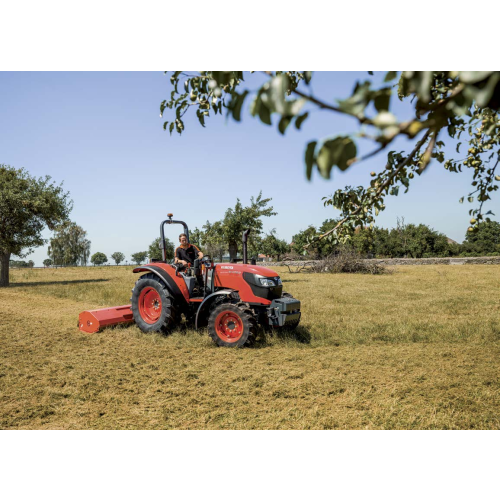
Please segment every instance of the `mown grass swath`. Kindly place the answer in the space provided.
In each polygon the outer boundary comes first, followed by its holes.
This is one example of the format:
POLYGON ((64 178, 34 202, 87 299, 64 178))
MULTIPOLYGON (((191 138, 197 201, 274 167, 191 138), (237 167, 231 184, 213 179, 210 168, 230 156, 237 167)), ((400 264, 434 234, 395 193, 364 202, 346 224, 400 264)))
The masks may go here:
POLYGON ((12 287, 0 291, 0 428, 136 428, 229 429, 429 428, 498 428, 500 424, 500 327, 498 294, 499 266, 432 266, 400 267, 389 275, 291 274, 279 267, 285 289, 302 301, 303 320, 296 332, 261 335, 255 349, 218 349, 205 333, 180 327, 169 336, 143 334, 134 326, 109 329, 94 335, 85 335, 77 329, 77 316, 83 310, 127 303, 136 277, 127 267, 12 270, 12 287))

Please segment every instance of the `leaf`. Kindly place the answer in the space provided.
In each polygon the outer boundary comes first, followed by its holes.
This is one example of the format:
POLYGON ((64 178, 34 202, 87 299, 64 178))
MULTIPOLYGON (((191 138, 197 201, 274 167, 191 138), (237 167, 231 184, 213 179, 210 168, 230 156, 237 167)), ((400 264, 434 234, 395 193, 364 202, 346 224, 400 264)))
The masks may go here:
POLYGON ((347 113, 357 116, 362 116, 366 107, 370 101, 371 94, 370 85, 371 85, 369 81, 366 81, 362 83, 357 82, 352 95, 348 99, 338 101, 340 109, 347 113))
POLYGON ((459 149, 461 144, 461 142, 459 142, 456 147, 456 152, 459 153, 459 149))
POLYGON ((284 134, 286 129, 291 122, 292 119, 288 117, 284 116, 285 117, 282 117, 279 123, 278 128, 281 134, 284 134))
POLYGON ((295 122, 295 126, 299 131, 300 129, 300 128, 305 119, 307 119, 308 115, 308 112, 305 113, 297 117, 295 122))
POLYGON ((373 71, 368 71, 368 74, 372 76, 373 76, 374 72, 373 74, 373 71))
POLYGON ((165 131, 169 122, 167 121, 165 121, 163 127, 165 131))
POLYGON ((317 143, 317 141, 313 141, 309 142, 306 148, 305 154, 306 174, 307 179, 310 180, 311 178, 312 171, 314 164, 314 156, 315 150, 317 143))
POLYGON ((250 91, 246 90, 241 94, 236 94, 234 95, 232 100, 231 101, 230 109, 232 113, 233 118, 237 121, 241 121, 241 110, 245 99, 249 92, 250 91))
POLYGON ((387 111, 389 108, 391 94, 391 90, 388 88, 383 88, 376 92, 375 95, 374 104, 377 111, 387 111))
POLYGON ((384 82, 388 82, 396 78, 398 72, 396 71, 388 71, 386 74, 385 79, 384 77, 384 82))
POLYGON ((343 171, 347 169, 349 160, 356 157, 357 147, 350 137, 340 136, 324 142, 317 156, 316 161, 319 171, 324 178, 329 179, 332 167, 336 165, 343 171))
POLYGON ((170 125, 169 130, 171 136, 172 133, 175 125, 173 121, 170 125))
POLYGON ((270 125, 272 124, 271 119, 270 111, 266 104, 265 103, 261 103, 258 112, 260 120, 265 124, 270 125))

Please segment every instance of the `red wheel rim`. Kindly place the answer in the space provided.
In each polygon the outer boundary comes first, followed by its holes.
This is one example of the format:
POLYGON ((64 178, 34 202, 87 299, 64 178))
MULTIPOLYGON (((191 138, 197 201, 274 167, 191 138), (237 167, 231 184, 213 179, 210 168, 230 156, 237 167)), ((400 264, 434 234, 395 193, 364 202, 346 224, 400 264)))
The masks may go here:
POLYGON ((150 324, 154 324, 160 318, 162 310, 162 305, 160 296, 157 290, 152 287, 145 287, 140 293, 138 302, 139 312, 141 316, 144 321, 150 324))
POLYGON ((230 343, 238 341, 241 337, 244 329, 242 320, 239 315, 231 311, 222 311, 217 317, 215 321, 215 329, 218 336, 223 340, 230 343))

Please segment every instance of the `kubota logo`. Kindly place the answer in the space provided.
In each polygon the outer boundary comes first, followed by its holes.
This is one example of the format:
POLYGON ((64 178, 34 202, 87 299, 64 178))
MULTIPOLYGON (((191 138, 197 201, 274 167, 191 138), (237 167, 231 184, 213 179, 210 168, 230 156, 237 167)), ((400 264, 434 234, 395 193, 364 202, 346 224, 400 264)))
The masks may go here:
POLYGON ((233 269, 233 266, 221 266, 222 269, 233 269))

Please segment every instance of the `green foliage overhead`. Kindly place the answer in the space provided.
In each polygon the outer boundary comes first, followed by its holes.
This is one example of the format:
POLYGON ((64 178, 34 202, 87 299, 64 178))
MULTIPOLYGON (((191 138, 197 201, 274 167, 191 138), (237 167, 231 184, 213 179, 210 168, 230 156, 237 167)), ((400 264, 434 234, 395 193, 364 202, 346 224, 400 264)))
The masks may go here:
POLYGON ((306 119, 311 119, 310 111, 319 109, 352 117, 359 129, 356 133, 308 141, 305 150, 305 171, 309 180, 315 170, 325 178, 330 178, 335 169, 347 170, 354 164, 388 150, 379 172, 372 172, 372 177, 364 186, 340 188, 331 196, 323 199, 325 205, 340 209, 341 215, 337 224, 325 233, 315 236, 315 240, 328 238, 332 244, 346 242, 356 227, 373 225, 375 216, 385 208, 385 196, 407 192, 413 179, 424 171, 433 158, 452 173, 471 171, 473 176, 471 190, 459 200, 476 204, 470 210, 472 230, 491 213, 483 211, 483 205, 498 188, 500 177, 497 167, 500 160, 500 122, 498 112, 500 108, 500 71, 386 72, 383 85, 374 85, 369 75, 362 81, 356 82, 351 95, 333 102, 315 96, 310 84, 314 74, 306 71, 264 72, 267 80, 256 89, 250 82, 253 75, 235 71, 205 71, 190 73, 175 71, 169 76, 173 88, 169 97, 160 104, 160 112, 173 116, 164 123, 164 128, 181 134, 185 128, 184 115, 192 109, 203 127, 210 116, 224 114, 240 122, 244 103, 250 101, 250 114, 266 125, 272 125, 274 116, 279 132, 283 134, 292 123, 299 130, 306 119), (395 96, 401 100, 409 100, 413 108, 413 117, 401 122, 391 111, 391 101, 395 96), (462 141, 457 147, 458 159, 444 156, 443 146, 446 139, 462 141), (408 151, 389 150, 398 136, 413 141, 408 151), (374 143, 374 150, 363 156, 358 156, 358 145, 361 140, 374 143))
POLYGON ((55 229, 54 235, 50 240, 48 250, 48 254, 53 260, 56 265, 72 266, 83 265, 87 264, 90 254, 91 241, 86 238, 87 234, 85 230, 74 222, 67 221, 55 229))
POLYGON ((125 260, 125 255, 121 252, 114 252, 111 256, 111 257, 115 262, 116 265, 118 265, 125 260))
POLYGON ((132 260, 138 265, 139 265, 144 261, 145 261, 148 255, 148 252, 146 251, 141 251, 143 252, 138 252, 131 255, 132 260))
POLYGON ((63 191, 62 186, 52 183, 50 177, 37 178, 30 176, 25 169, 16 169, 7 165, 0 164, 0 286, 9 286, 9 262, 11 254, 22 257, 31 253, 33 248, 40 246, 47 242, 42 237, 42 230, 46 227, 53 229, 59 224, 67 219, 72 208, 72 202, 69 197, 69 193, 63 191))
POLYGON ((94 266, 98 266, 102 265, 108 261, 107 257, 104 253, 100 252, 96 252, 98 253, 93 254, 91 258, 91 262, 94 266))

